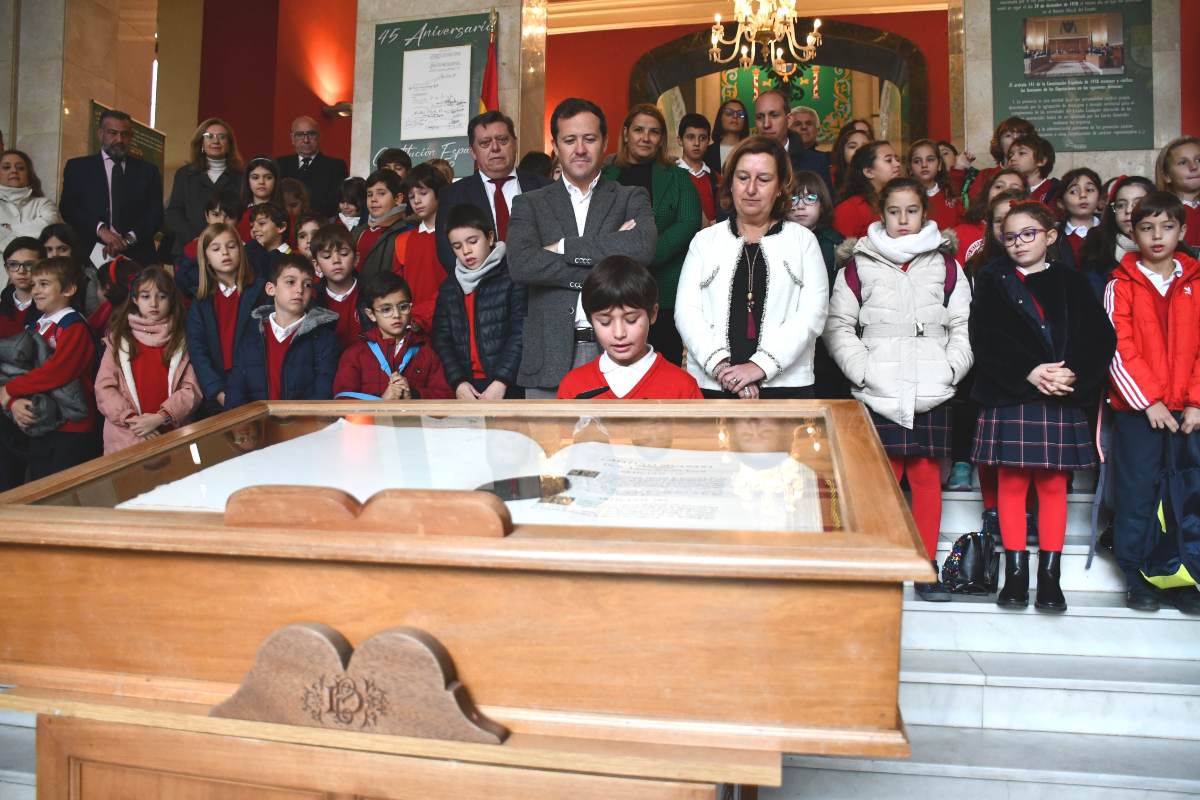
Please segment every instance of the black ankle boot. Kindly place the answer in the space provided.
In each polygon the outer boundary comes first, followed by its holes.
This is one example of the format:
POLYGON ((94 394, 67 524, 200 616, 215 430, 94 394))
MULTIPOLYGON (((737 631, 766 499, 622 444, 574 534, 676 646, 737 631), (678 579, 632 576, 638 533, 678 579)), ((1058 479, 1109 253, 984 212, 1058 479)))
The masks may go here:
MULTIPOLYGON (((939 578, 931 583, 916 582, 914 585, 915 592, 920 599, 929 602, 950 602, 953 598, 939 578)), ((934 571, 940 575, 936 560, 931 561, 934 571)))
POLYGON ((1035 608, 1047 612, 1060 613, 1065 611, 1067 607, 1064 595, 1060 587, 1061 565, 1061 552, 1039 551, 1038 560, 1038 575, 1035 608))
POLYGON ((997 605, 1003 607, 1026 607, 1028 603, 1029 572, 1028 568, 1029 554, 1028 550, 1009 550, 1005 549, 1005 576, 1003 586, 997 597, 997 605))

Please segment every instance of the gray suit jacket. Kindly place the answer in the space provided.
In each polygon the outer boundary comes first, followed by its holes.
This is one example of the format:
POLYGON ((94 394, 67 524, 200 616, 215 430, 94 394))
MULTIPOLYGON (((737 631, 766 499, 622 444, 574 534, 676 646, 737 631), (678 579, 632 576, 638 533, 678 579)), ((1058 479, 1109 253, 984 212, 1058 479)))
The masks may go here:
POLYGON ((591 267, 609 255, 625 255, 647 266, 653 259, 658 235, 648 194, 642 187, 627 187, 602 178, 594 188, 585 223, 584 236, 579 236, 570 197, 562 180, 540 189, 520 194, 514 201, 509 223, 507 248, 509 271, 514 281, 529 287, 529 306, 524 328, 524 348, 517 380, 522 387, 555 388, 572 366, 574 354, 574 322, 580 289, 591 267), (563 239, 564 255, 556 254, 543 248, 563 239), (617 230, 630 218, 637 222, 632 231, 617 230))

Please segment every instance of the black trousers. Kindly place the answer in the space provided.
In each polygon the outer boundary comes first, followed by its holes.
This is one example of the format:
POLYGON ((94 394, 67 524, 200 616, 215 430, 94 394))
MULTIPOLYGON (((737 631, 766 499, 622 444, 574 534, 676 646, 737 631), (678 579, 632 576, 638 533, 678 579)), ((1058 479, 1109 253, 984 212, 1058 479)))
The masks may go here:
POLYGON ((677 366, 683 366, 683 342, 674 322, 673 309, 660 309, 656 321, 652 323, 649 331, 648 340, 652 347, 667 360, 677 366))
POLYGON ((55 431, 45 435, 31 438, 29 444, 28 468, 30 481, 51 475, 97 457, 101 454, 101 444, 98 432, 83 433, 55 431))
POLYGON ((0 414, 0 492, 21 486, 25 481, 28 455, 29 439, 11 419, 0 414))
POLYGON ((1112 480, 1114 507, 1114 556, 1130 584, 1140 582, 1140 568, 1155 542, 1157 522, 1157 485, 1164 463, 1167 438, 1183 436, 1153 429, 1143 412, 1113 412, 1113 445, 1108 464, 1112 480))

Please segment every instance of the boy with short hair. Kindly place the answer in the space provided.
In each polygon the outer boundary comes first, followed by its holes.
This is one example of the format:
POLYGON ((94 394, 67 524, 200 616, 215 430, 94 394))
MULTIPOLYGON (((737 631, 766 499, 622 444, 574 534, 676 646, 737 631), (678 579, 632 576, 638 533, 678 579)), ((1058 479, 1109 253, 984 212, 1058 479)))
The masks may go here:
POLYGON ((381 271, 396 271, 395 254, 395 240, 408 226, 405 218, 407 209, 404 202, 403 181, 396 172, 388 169, 378 169, 368 176, 366 183, 368 219, 361 221, 352 233, 357 253, 357 263, 361 275, 365 278, 381 271))
POLYGON ((271 274, 276 264, 283 256, 291 254, 292 250, 286 240, 289 229, 289 218, 285 209, 274 201, 269 201, 252 206, 248 212, 252 241, 246 244, 246 254, 255 270, 256 275, 263 276, 271 274))
POLYGON ((341 223, 330 223, 318 228, 311 241, 312 256, 317 270, 323 276, 316 290, 315 304, 334 312, 339 316, 335 328, 339 353, 358 342, 363 327, 359 310, 360 286, 355 268, 356 255, 350 233, 341 223))
POLYGON ((1117 335, 1117 350, 1110 367, 1110 401, 1113 412, 1113 455, 1110 461, 1114 488, 1114 553, 1127 581, 1126 605, 1135 610, 1155 611, 1163 598, 1186 613, 1200 613, 1200 594, 1190 587, 1159 592, 1143 579, 1139 568, 1152 545, 1157 502, 1155 485, 1164 464, 1166 432, 1191 435, 1200 428, 1200 263, 1179 249, 1186 231, 1184 207, 1174 195, 1159 191, 1146 196, 1132 214, 1132 237, 1140 251, 1127 253, 1115 270, 1105 292, 1105 306, 1117 335))
POLYGON ((364 313, 375 326, 362 333, 359 340, 344 352, 339 362, 333 388, 336 396, 391 400, 453 398, 454 394, 445 378, 440 359, 428 343, 423 332, 411 325, 413 303, 410 289, 404 279, 392 272, 380 272, 365 280, 362 291, 364 313))
MULTIPOLYGON (((312 211, 304 211, 297 215, 294 223, 296 234, 296 243, 295 250, 306 257, 315 258, 311 248, 312 238, 320 227, 324 224, 325 220, 320 214, 312 211)), ((318 278, 322 277, 318 268, 318 278)))
POLYGON ((331 399, 334 373, 337 363, 337 344, 334 326, 338 315, 320 306, 309 309, 315 277, 313 263, 305 257, 292 253, 281 255, 272 267, 264 290, 274 303, 254 309, 251 316, 259 322, 258 330, 242 337, 226 385, 225 409, 257 400, 302 400, 331 399))
POLYGON ((1053 170, 1055 162, 1055 151, 1053 146, 1048 140, 1032 133, 1016 138, 1009 147, 1007 155, 1008 166, 1017 170, 1028 185, 1030 198, 1052 208, 1058 197, 1061 183, 1049 176, 1053 170))
POLYGON ((40 315, 32 298, 33 270, 37 263, 46 257, 44 246, 35 237, 21 236, 11 240, 3 250, 4 266, 9 282, 0 293, 0 339, 18 334, 37 320, 40 315))
MULTIPOLYGON (((93 374, 96 353, 90 330, 82 316, 70 306, 82 280, 80 270, 69 257, 56 257, 40 261, 33 267, 31 293, 35 306, 41 314, 32 330, 49 343, 53 353, 42 365, 14 378, 0 388, 0 403, 11 412, 18 426, 27 427, 36 421, 30 396, 56 390, 78 380, 91 410, 95 408, 93 374)), ((55 431, 30 438, 28 461, 30 479, 35 480, 76 465, 99 455, 99 441, 96 434, 94 413, 85 419, 63 422, 55 431)))
POLYGON ((388 170, 397 174, 402 180, 406 178, 409 172, 413 167, 412 159, 404 149, 392 147, 384 149, 376 159, 375 170, 388 170))
POLYGON ((702 226, 707 227, 717 219, 716 197, 718 181, 718 176, 714 174, 704 159, 711 140, 711 125, 705 117, 696 113, 688 113, 681 118, 678 128, 678 138, 682 153, 677 165, 687 171, 700 198, 702 213, 702 226))
POLYGON ((559 399, 701 399, 702 395, 695 378, 654 351, 648 342, 649 330, 659 311, 656 283, 647 269, 627 256, 609 256, 594 267, 584 281, 581 294, 583 307, 593 327, 597 342, 603 352, 599 358, 568 372, 557 389, 559 399))
POLYGON ((395 240, 395 262, 398 266, 397 273, 404 277, 410 287, 413 302, 412 323, 428 334, 432 329, 432 324, 439 288, 446 277, 446 271, 438 258, 437 249, 436 222, 439 208, 438 194, 449 185, 441 172, 429 163, 422 163, 413 168, 403 185, 403 190, 409 201, 409 208, 419 221, 417 227, 404 230, 395 240))

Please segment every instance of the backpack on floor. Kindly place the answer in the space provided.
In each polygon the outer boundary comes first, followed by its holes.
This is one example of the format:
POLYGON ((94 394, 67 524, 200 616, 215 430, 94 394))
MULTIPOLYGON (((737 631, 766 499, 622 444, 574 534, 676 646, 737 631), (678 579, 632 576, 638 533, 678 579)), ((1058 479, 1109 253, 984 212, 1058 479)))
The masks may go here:
POLYGON ((1153 526, 1150 551, 1141 569, 1146 580, 1160 589, 1195 587, 1200 579, 1200 434, 1180 435, 1166 432, 1165 467, 1159 479, 1157 513, 1149 524, 1153 526))
POLYGON ((978 531, 963 534, 953 543, 950 553, 943 563, 941 580, 947 591, 958 594, 985 595, 996 592, 998 587, 999 559, 996 542, 990 532, 978 531))

